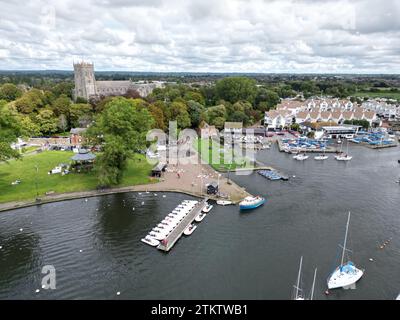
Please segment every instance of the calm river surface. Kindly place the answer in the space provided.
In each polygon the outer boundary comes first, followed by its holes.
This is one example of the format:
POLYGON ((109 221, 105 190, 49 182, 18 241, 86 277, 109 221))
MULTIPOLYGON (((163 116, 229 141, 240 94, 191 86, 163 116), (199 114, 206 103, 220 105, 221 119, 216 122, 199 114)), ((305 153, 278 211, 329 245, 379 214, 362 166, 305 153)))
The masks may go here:
POLYGON ((0 213, 0 299, 290 299, 297 275, 300 256, 303 255, 303 286, 307 295, 311 286, 314 267, 318 268, 315 298, 320 299, 394 299, 400 291, 400 186, 394 182, 400 174, 399 149, 371 150, 361 146, 349 147, 354 159, 350 163, 336 162, 332 156, 324 162, 315 161, 311 157, 304 162, 297 162, 289 155, 280 153, 274 148, 259 153, 258 159, 296 177, 286 181, 269 181, 255 173, 247 176, 230 176, 252 194, 267 195, 268 201, 261 209, 241 214, 236 206, 216 206, 190 237, 181 238, 170 253, 166 254, 140 242, 141 238, 181 201, 191 197, 170 193, 130 193, 67 201, 0 213), (365 275, 357 284, 356 290, 333 290, 329 296, 325 296, 327 276, 338 263, 338 244, 343 241, 348 210, 352 212, 350 226, 349 247, 353 250, 352 258, 358 266, 365 269, 365 275), (41 287, 41 270, 44 265, 53 265, 56 270, 56 289, 35 291, 41 287), (379 249, 380 244, 391 238, 391 242, 383 249, 379 249))

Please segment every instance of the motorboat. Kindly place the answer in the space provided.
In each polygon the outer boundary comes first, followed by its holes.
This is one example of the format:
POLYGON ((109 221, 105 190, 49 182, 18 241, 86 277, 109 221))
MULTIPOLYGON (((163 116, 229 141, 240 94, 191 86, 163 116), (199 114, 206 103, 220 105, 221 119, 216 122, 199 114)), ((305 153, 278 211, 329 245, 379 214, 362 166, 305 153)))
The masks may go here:
POLYGON ((224 205, 222 206, 229 205, 233 204, 233 203, 232 201, 224 200, 218 200, 216 203, 219 205, 224 205))
POLYGON ((329 156, 323 155, 317 155, 319 156, 315 156, 314 159, 317 160, 325 160, 329 158, 329 156))
POLYGON ((353 262, 349 261, 345 263, 345 255, 346 251, 350 251, 346 248, 350 217, 350 212, 349 212, 347 221, 346 228, 345 236, 343 245, 341 246, 342 250, 341 261, 340 265, 335 269, 329 277, 327 281, 328 289, 342 288, 348 288, 355 284, 363 275, 363 270, 357 268, 353 262))
POLYGON ((141 239, 142 242, 154 247, 159 245, 160 241, 159 241, 156 239, 148 235, 146 237, 141 239))
POLYGON ((195 219, 196 222, 200 222, 205 218, 206 214, 207 213, 200 213, 195 219))
POLYGON ((184 234, 187 236, 191 235, 193 232, 197 227, 196 225, 192 224, 191 224, 184 230, 184 234))
POLYGON ((310 157, 305 154, 299 154, 292 157, 294 158, 294 159, 299 161, 303 161, 309 158, 310 157))
POLYGON ((208 213, 213 207, 213 205, 209 204, 207 204, 205 208, 204 207, 202 211, 206 213, 208 213))
POLYGON ((266 199, 260 196, 249 196, 239 203, 240 210, 243 210, 254 209, 262 205, 266 202, 266 199))
POLYGON ((396 300, 400 300, 400 292, 396 298, 396 300))
POLYGON ((335 155, 335 159, 339 161, 350 161, 352 158, 353 157, 346 154, 341 154, 336 156, 335 155))

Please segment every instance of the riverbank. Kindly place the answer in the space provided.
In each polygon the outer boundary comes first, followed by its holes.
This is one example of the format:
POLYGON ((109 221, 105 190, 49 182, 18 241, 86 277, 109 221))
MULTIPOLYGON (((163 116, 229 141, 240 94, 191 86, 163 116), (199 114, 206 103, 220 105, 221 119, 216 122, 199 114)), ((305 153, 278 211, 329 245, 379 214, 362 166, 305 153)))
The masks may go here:
MULTIPOLYGON (((60 151, 45 151, 40 153, 27 155, 19 160, 11 160, 0 165, 0 203, 32 201, 37 197, 41 198, 45 198, 47 194, 60 194, 95 190, 98 182, 95 172, 79 173, 70 173, 65 175, 57 174, 48 174, 48 172, 63 163, 68 165, 71 161, 70 159, 74 152, 60 151), (14 183, 18 180, 21 183, 14 183)), ((137 153, 133 158, 128 161, 127 169, 125 170, 121 184, 116 187, 126 187, 151 183, 155 180, 150 177, 152 165, 147 162, 145 156, 137 153)))
MULTIPOLYGON (((202 197, 206 196, 206 185, 212 182, 218 183, 220 194, 224 196, 223 198, 228 199, 235 203, 237 203, 249 194, 246 190, 217 172, 210 165, 198 163, 201 161, 196 161, 198 154, 193 154, 193 159, 185 158, 185 164, 178 160, 176 164, 170 164, 161 178, 157 182, 148 178, 153 183, 130 185, 126 185, 118 187, 100 190, 95 190, 95 183, 91 189, 66 192, 55 192, 50 194, 39 193, 40 202, 35 201, 36 192, 29 199, 22 199, 0 203, 0 211, 5 211, 25 207, 39 205, 47 203, 81 198, 85 198, 118 193, 135 192, 178 192, 198 197, 202 197)), ((124 176, 124 182, 129 183, 131 174, 124 176)), ((216 200, 221 198, 213 195, 207 195, 208 198, 216 200)), ((142 164, 147 160, 143 159, 139 162, 142 164)), ((57 175, 62 179, 67 176, 57 175)), ((36 191, 33 184, 33 187, 32 192, 36 191)))

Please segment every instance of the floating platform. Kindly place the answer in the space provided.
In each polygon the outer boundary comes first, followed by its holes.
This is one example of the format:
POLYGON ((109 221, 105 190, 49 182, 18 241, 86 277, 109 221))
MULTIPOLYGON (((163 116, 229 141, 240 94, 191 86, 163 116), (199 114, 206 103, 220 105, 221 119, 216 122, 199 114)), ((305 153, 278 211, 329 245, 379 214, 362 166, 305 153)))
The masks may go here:
POLYGON ((290 178, 286 175, 282 173, 275 170, 257 170, 257 173, 262 176, 272 181, 278 180, 282 180, 286 181, 290 178))
POLYGON ((182 235, 186 229, 202 211, 206 207, 208 199, 204 199, 196 204, 196 206, 184 217, 170 234, 162 241, 160 243, 157 247, 157 249, 167 252, 170 250, 182 235))

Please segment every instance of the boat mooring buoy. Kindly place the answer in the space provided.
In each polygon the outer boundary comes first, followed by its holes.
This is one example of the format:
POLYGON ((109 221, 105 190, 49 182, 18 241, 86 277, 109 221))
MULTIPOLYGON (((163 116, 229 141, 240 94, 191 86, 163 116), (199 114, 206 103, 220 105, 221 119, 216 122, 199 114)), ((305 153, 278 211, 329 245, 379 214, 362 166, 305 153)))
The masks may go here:
POLYGON ((120 292, 119 291, 115 294, 120 295, 120 292))

